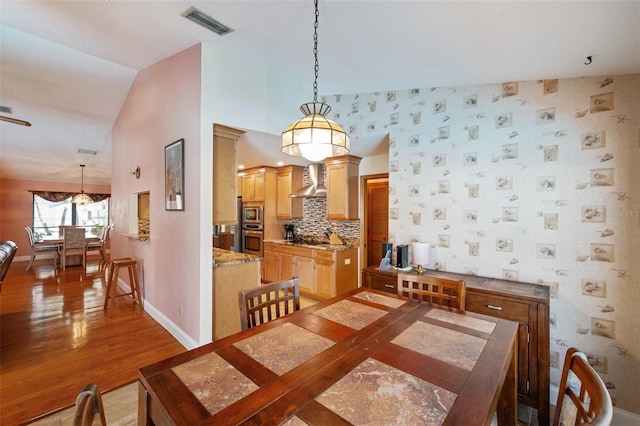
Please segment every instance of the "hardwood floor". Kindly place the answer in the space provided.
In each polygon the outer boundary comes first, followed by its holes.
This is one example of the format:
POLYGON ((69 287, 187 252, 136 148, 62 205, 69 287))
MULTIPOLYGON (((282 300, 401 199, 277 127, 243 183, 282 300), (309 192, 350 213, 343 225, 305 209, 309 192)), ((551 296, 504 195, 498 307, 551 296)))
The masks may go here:
POLYGON ((30 272, 24 272, 28 262, 13 262, 3 283, 0 299, 0 425, 23 424, 48 412, 73 403, 78 392, 86 383, 97 383, 103 392, 137 380, 139 368, 187 350, 145 312, 133 304, 129 297, 119 297, 106 314, 103 308, 105 286, 105 264, 92 257, 87 260, 86 274, 81 274, 82 267, 71 267, 64 271, 55 269, 49 260, 36 260, 30 272))

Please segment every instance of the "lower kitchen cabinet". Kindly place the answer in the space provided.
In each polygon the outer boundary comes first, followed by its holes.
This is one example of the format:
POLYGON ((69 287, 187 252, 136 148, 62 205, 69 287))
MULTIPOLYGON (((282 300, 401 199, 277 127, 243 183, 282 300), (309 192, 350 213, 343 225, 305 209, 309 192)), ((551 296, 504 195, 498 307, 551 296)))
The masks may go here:
POLYGON ((324 299, 332 297, 358 287, 357 261, 357 248, 351 248, 344 250, 328 250, 274 243, 264 243, 264 260, 265 264, 263 282, 268 282, 298 277, 301 293, 314 298, 324 299))
MULTIPOLYGON (((549 288, 542 285, 428 270, 425 274, 448 279, 463 280, 467 283, 466 310, 513 321, 519 323, 518 340, 518 389, 519 401, 538 409, 539 425, 549 425, 549 373, 550 363, 549 340, 549 288)), ((397 270, 381 270, 376 267, 369 267, 362 270, 362 286, 397 294, 397 270)))

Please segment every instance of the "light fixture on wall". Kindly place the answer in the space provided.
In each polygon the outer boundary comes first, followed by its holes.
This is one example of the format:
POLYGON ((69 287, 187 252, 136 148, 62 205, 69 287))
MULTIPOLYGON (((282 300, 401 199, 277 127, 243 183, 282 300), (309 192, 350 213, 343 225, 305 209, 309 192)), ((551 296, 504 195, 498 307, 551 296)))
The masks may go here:
POLYGON ((137 180, 138 178, 139 180, 141 171, 139 166, 137 166, 135 170, 130 170, 129 173, 134 176, 137 180))
POLYGON ((319 67, 317 46, 318 42, 318 0, 315 0, 314 47, 315 66, 314 93, 313 102, 304 104, 299 108, 305 116, 287 127, 282 133, 281 140, 281 151, 289 155, 303 157, 311 161, 316 162, 328 157, 348 154, 350 147, 350 139, 341 126, 326 117, 331 109, 329 105, 317 101, 317 83, 319 67))
POLYGON ((84 169, 85 165, 81 164, 80 166, 82 171, 81 190, 81 192, 77 194, 72 197, 71 202, 80 205, 84 205, 92 203, 93 201, 88 195, 84 193, 83 184, 84 169))

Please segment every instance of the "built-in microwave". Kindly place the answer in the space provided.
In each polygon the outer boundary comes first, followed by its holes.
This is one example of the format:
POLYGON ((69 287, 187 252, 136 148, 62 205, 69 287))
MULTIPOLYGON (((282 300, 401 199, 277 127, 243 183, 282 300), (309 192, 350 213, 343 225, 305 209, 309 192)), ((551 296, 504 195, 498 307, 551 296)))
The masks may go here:
POLYGON ((263 229, 263 206, 252 206, 243 206, 243 228, 248 229, 263 229))

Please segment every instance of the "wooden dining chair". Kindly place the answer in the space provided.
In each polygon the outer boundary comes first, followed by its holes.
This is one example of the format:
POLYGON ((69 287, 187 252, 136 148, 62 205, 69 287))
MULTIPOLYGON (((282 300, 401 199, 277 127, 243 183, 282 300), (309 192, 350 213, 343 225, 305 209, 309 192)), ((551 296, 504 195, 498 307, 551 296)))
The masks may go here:
POLYGON ((31 227, 27 226, 26 225, 25 230, 29 244, 31 255, 30 261, 26 269, 26 272, 30 270, 35 259, 37 255, 47 254, 54 253, 54 265, 58 265, 58 245, 54 244, 40 243, 36 243, 34 237, 33 231, 31 227))
POLYGON ((460 310, 465 310, 466 289, 466 283, 462 280, 453 280, 434 277, 426 275, 414 274, 399 272, 397 276, 397 294, 403 297, 407 297, 414 300, 425 301, 442 305, 456 308, 460 310))
POLYGON ((240 318, 242 331, 250 328, 291 313, 300 309, 300 304, 299 281, 297 277, 291 279, 273 282, 251 289, 239 291, 240 318))
POLYGON ((102 260, 105 261, 106 257, 105 250, 110 238, 111 229, 112 225, 107 225, 102 227, 103 228, 98 242, 92 242, 87 244, 87 251, 99 251, 102 260))
POLYGON ((592 425, 603 426, 611 424, 613 411, 611 398, 605 384, 597 373, 589 363, 585 354, 577 349, 572 347, 567 350, 565 357, 561 378, 553 423, 554 426, 563 425, 592 425))
POLYGON ((82 264, 83 270, 86 266, 86 247, 85 228, 72 228, 68 227, 64 229, 63 242, 60 250, 62 269, 66 271, 67 256, 74 255, 78 255, 82 257, 82 264))
POLYGON ((102 426, 106 426, 105 414, 101 396, 98 386, 95 384, 88 384, 81 390, 76 399, 76 409, 73 422, 73 426, 90 426, 94 424, 94 420, 97 414, 98 415, 102 426))

